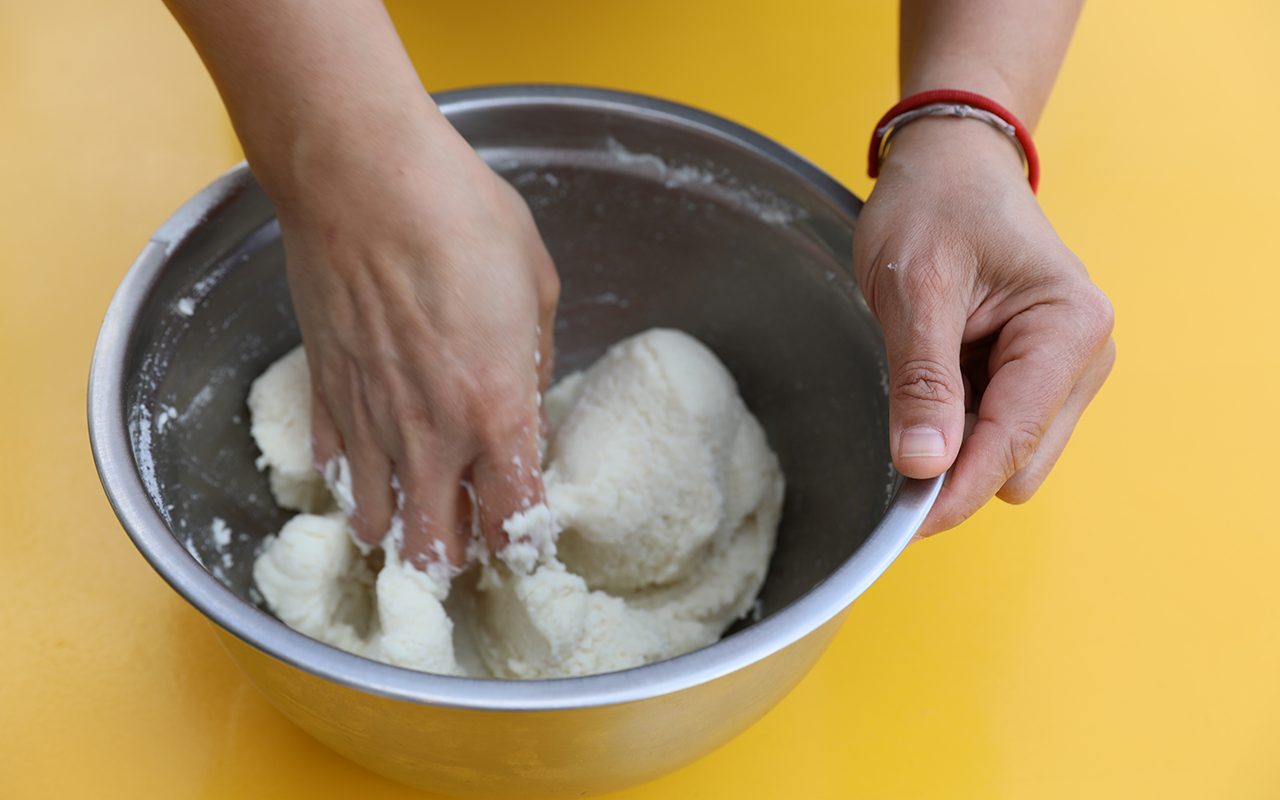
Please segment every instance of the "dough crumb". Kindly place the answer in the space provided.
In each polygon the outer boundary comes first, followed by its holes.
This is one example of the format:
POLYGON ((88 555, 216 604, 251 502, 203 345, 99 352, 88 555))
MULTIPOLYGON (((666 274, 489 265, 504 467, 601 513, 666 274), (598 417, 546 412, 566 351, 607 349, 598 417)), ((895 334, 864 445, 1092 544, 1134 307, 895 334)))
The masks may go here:
POLYGON ((216 548, 222 550, 229 546, 231 539, 231 530, 223 519, 219 517, 214 517, 211 524, 211 535, 216 548))

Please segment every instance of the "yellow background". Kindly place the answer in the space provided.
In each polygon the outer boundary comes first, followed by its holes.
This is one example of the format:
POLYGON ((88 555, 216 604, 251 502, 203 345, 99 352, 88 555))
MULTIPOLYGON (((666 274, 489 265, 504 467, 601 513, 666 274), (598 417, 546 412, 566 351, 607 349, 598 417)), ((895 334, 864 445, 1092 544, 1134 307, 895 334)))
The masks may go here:
MULTIPOLYGON (((1057 798, 1106 797, 1280 797, 1280 529, 1274 509, 1280 399, 1278 220, 1280 5, 1265 0, 1210 3, 1123 0, 1088 7, 1038 136, 1044 164, 1043 205, 1118 307, 1119 365, 1049 483, 1028 507, 992 506, 957 531, 913 547, 861 601, 826 658, 786 701, 741 738, 692 766, 618 798, 833 797, 1057 798)), ((147 237, 174 208, 240 156, 214 91, 189 47, 158 1, 0 0, 0 728, 0 798, 89 797, 421 797, 332 755, 279 716, 239 673, 200 618, 150 570, 119 529, 92 470, 82 408, 91 346, 111 292, 147 237)), ((394 12, 430 89, 499 81, 570 81, 639 90, 702 106, 758 129, 808 156, 864 196, 863 153, 870 124, 895 98, 895 10, 890 2, 529 2, 399 3, 394 12)))

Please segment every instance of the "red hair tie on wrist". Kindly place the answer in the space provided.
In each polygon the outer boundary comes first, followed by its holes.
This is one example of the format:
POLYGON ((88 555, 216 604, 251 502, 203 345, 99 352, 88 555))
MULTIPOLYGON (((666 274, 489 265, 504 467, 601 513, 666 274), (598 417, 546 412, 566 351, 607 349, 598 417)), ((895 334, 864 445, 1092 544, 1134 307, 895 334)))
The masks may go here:
POLYGON ((998 103, 980 94, 961 90, 931 90, 912 95, 895 104, 877 123, 871 140, 868 157, 868 175, 873 178, 878 177, 881 163, 888 151, 891 138, 897 130, 918 119, 929 116, 946 116, 975 119, 990 125, 1005 134, 1018 151, 1027 173, 1027 177, 1033 193, 1038 190, 1040 171, 1039 159, 1030 132, 1018 118, 998 103))

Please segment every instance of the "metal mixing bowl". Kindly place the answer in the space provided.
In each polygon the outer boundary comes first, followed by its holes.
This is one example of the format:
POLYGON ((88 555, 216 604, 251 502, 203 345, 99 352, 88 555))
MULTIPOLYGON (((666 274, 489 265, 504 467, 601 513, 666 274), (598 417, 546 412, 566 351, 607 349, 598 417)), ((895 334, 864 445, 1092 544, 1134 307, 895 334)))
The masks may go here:
POLYGON ((89 393, 89 423, 95 459, 108 496, 130 537, 159 574, 208 618, 232 655, 279 710, 333 749, 378 772, 411 784, 459 794, 513 791, 522 796, 603 791, 653 778, 714 749, 758 719, 796 684, 828 644, 851 603, 885 570, 911 538, 937 494, 941 481, 904 481, 893 471, 887 447, 884 354, 879 330, 850 278, 851 231, 861 203, 822 171, 772 141, 704 112, 640 96, 582 88, 517 86, 447 93, 437 99, 456 127, 527 198, 562 276, 563 294, 556 334, 560 371, 582 368, 613 342, 654 325, 684 329, 708 344, 728 366, 779 455, 788 481, 784 515, 758 615, 709 648, 641 668, 582 678, 519 682, 434 676, 377 663, 323 645, 286 627, 264 610, 250 578, 254 549, 288 517, 273 505, 249 433, 245 399, 251 379, 300 340, 284 276, 282 249, 272 207, 243 164, 216 181, 179 210, 148 243, 111 302, 94 354, 89 393), (229 548, 219 549, 209 527, 216 516, 234 532, 229 548))

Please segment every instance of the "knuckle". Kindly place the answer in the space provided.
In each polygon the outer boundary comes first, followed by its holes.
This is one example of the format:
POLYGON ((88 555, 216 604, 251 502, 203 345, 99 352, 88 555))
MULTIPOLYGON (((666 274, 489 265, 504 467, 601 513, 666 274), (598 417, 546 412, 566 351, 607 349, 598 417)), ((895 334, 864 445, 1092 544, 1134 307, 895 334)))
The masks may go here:
POLYGON ((516 408, 514 404, 503 404, 482 415, 478 421, 476 428, 481 443, 485 449, 491 452, 509 452, 516 449, 515 444, 524 440, 529 429, 528 415, 521 409, 516 408))
POLYGON ((961 395, 951 370, 943 366, 941 362, 925 359, 914 359, 905 363, 898 368, 893 386, 892 399, 901 402, 926 403, 944 406, 954 403, 961 395))
POLYGON ((1038 487, 1038 482, 1014 476, 997 493, 997 497, 1008 504, 1019 505, 1023 504, 1031 499, 1038 487))
POLYGON ((1093 284, 1089 284, 1083 291, 1079 302, 1081 318, 1084 324, 1086 333, 1093 344, 1100 345, 1109 338, 1114 329, 1115 321, 1115 313, 1113 304, 1103 291, 1093 284))
POLYGON ((389 527, 389 523, 384 525, 380 525, 367 516, 358 516, 353 519, 356 535, 363 541, 371 544, 378 542, 389 527))
POLYGON ((490 451, 501 450, 511 451, 513 442, 521 441, 524 434, 529 432, 533 412, 534 392, 531 387, 526 391, 523 384, 505 383, 500 388, 492 389, 473 405, 472 427, 482 448, 490 451))
POLYGON ((1102 370, 1104 378, 1110 374, 1114 367, 1117 357, 1117 348, 1114 338, 1109 338, 1104 348, 1102 356, 1102 370))
POLYGON ((900 261, 901 267, 898 271, 906 288, 920 293, 947 294, 955 287, 960 275, 977 271, 977 260, 972 247, 961 234, 945 228, 930 227, 918 227, 907 236, 906 257, 900 261))
POLYGON ((895 260, 888 258, 887 254, 881 253, 872 265, 870 285, 873 296, 879 298, 882 303, 898 304, 919 311, 935 308, 951 295, 955 279, 955 270, 950 267, 950 259, 936 252, 927 252, 895 260))
POLYGON ((396 410, 396 426, 401 431, 413 435, 419 435, 426 431, 434 430, 438 424, 438 415, 433 412, 432 408, 424 404, 414 403, 402 407, 396 410))
POLYGON ((958 316, 971 292, 978 265, 973 250, 954 238, 930 233, 928 241, 913 245, 910 241, 920 241, 924 235, 909 237, 909 243, 896 256, 887 247, 876 254, 866 279, 861 281, 864 293, 873 312, 884 323, 914 332, 939 320, 958 316))
MULTIPOLYGON (((463 395, 466 399, 468 408, 472 409, 477 417, 486 420, 502 419, 511 414, 521 398, 522 387, 527 383, 532 387, 532 374, 527 382, 502 370, 491 370, 482 375, 476 375, 466 385, 463 395)), ((528 399, 532 401, 533 389, 528 390, 528 399)))
POLYGON ((954 280, 954 271, 950 266, 950 259, 939 252, 932 251, 914 258, 897 269, 901 274, 902 287, 913 297, 926 297, 941 298, 948 295, 954 280))
POLYGON ((540 278, 538 284, 538 302, 540 312, 544 315, 552 315, 558 305, 561 293, 561 282, 558 274, 554 266, 549 264, 540 278))
POLYGON ((1010 426, 1007 438, 1004 471, 1006 478, 1013 476, 1027 465, 1038 449, 1045 435, 1045 427, 1034 420, 1022 420, 1010 426))

